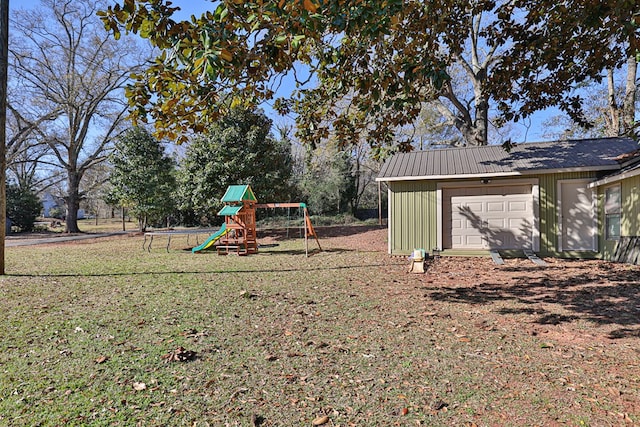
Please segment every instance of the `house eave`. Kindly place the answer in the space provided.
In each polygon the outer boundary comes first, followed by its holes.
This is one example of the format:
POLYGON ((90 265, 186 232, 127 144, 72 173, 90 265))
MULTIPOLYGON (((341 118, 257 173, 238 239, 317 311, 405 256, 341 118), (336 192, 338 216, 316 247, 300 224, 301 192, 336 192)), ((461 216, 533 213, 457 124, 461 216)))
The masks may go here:
POLYGON ((640 175, 640 168, 629 171, 615 175, 602 178, 602 179, 595 181, 589 184, 589 188, 596 188, 605 185, 611 184, 630 178, 640 175))
POLYGON ((469 178, 488 178, 499 177, 520 176, 521 174, 517 172, 506 172, 504 173, 480 174, 467 174, 445 175, 436 175, 414 176, 388 177, 376 178, 376 181, 386 182, 399 181, 413 181, 436 180, 462 179, 469 178))
POLYGON ((376 178, 376 182, 390 182, 413 181, 436 180, 470 179, 495 178, 534 175, 560 173, 585 172, 593 172, 614 171, 620 168, 616 165, 600 166, 573 168, 547 169, 504 172, 493 173, 471 174, 437 175, 411 176, 387 177, 380 177, 376 178))

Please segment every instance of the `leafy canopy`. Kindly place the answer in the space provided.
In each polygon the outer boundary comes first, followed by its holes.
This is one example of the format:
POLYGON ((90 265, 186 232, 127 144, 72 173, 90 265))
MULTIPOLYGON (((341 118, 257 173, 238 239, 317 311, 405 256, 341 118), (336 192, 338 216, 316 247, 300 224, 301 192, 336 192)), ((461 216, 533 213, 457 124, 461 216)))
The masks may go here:
MULTIPOLYGON (((294 109, 298 114, 298 137, 313 144, 333 133, 343 144, 357 141, 365 130, 375 149, 396 143, 393 136, 397 127, 412 122, 419 113, 421 103, 435 98, 448 80, 447 68, 464 49, 473 17, 482 14, 492 17, 492 24, 484 32, 489 44, 505 46, 483 88, 499 106, 503 120, 517 120, 530 115, 536 110, 556 105, 580 119, 580 98, 571 93, 572 86, 589 78, 599 79, 604 68, 619 65, 627 56, 636 54, 640 13, 634 0, 612 0, 601 2, 586 0, 528 0, 506 1, 482 0, 441 0, 426 2, 415 0, 248 0, 226 0, 214 3, 214 10, 180 23, 170 18, 176 8, 161 0, 125 0, 102 13, 104 24, 118 38, 122 31, 139 33, 163 51, 128 90, 127 94, 136 119, 153 119, 159 134, 181 141, 187 129, 201 131, 223 114, 226 105, 255 104, 274 96, 278 76, 304 66, 316 79, 317 87, 307 88, 305 79, 295 77, 299 86, 293 99, 276 102, 281 113, 294 109)), ((410 149, 409 144, 400 142, 398 149, 410 149)))
POLYGON ((191 211, 199 218, 204 218, 206 222, 215 222, 214 218, 221 206, 220 200, 229 185, 249 184, 260 202, 280 202, 289 201, 292 166, 291 148, 288 140, 277 140, 270 134, 272 122, 263 112, 237 107, 222 117, 203 134, 194 138, 187 146, 187 150, 179 171, 179 196, 180 210, 186 212, 191 211))
POLYGON ((129 209, 132 214, 139 220, 141 231, 145 229, 148 222, 159 221, 172 212, 174 205, 173 195, 176 183, 175 174, 175 163, 173 159, 165 155, 163 147, 149 132, 142 128, 136 127, 125 132, 116 142, 114 152, 109 156, 109 161, 113 168, 110 178, 110 186, 107 198, 110 202, 118 204, 129 209))

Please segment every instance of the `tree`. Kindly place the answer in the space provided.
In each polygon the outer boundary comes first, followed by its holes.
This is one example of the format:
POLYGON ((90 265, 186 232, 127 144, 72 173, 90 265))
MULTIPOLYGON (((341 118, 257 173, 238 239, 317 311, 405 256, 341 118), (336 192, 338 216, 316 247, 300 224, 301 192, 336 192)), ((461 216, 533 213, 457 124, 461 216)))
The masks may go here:
POLYGON ((0 275, 5 275, 5 245, 4 243, 6 235, 6 132, 5 128, 6 122, 7 88, 8 48, 9 24, 8 13, 9 15, 9 0, 0 0, 0 275))
POLYGON ((275 139, 271 133, 272 121, 262 112, 236 107, 209 128, 205 134, 196 137, 188 145, 179 172, 179 191, 182 211, 190 211, 210 222, 220 207, 220 200, 229 185, 242 184, 250 184, 259 201, 267 202, 288 201, 291 195, 290 179, 292 170, 291 149, 289 141, 285 139, 275 139))
POLYGON ((21 187, 15 184, 7 185, 6 192, 7 201, 6 199, 7 209, 6 216, 11 220, 12 224, 16 226, 23 232, 28 232, 32 231, 36 219, 42 209, 42 204, 37 195, 32 189, 21 187))
POLYGON ((635 56, 630 56, 626 62, 626 75, 622 86, 623 90, 619 91, 615 81, 615 71, 612 67, 607 69, 607 94, 608 108, 604 118, 607 127, 606 136, 619 136, 627 134, 632 134, 636 129, 637 125, 635 119, 636 105, 638 88, 640 85, 636 80, 638 67, 637 65, 638 61, 635 56))
MULTIPOLYGON (((600 78, 603 70, 637 53, 638 12, 633 1, 619 0, 605 3, 577 0, 559 3, 554 0, 493 1, 489 0, 445 0, 438 2, 368 0, 357 2, 305 0, 218 2, 214 10, 188 22, 175 22, 170 18, 175 9, 158 0, 127 0, 101 14, 106 25, 119 38, 121 30, 138 32, 164 51, 129 90, 129 98, 140 120, 150 113, 160 134, 174 135, 187 128, 200 129, 224 110, 226 89, 233 90, 236 99, 256 102, 273 97, 275 77, 304 64, 319 82, 315 88, 298 90, 295 102, 279 102, 278 109, 283 112, 293 107, 298 113, 298 137, 313 144, 333 133, 344 144, 356 142, 363 131, 372 136, 371 143, 378 148, 396 143, 399 149, 411 149, 410 141, 394 141, 396 127, 411 123, 417 116, 422 102, 444 97, 457 113, 452 118, 470 144, 486 143, 487 114, 491 99, 498 104, 502 122, 523 119, 539 109, 558 106, 580 120, 580 98, 570 92, 572 87, 588 78, 600 78), (473 83, 473 105, 468 106, 452 91, 450 69, 455 63, 463 67, 473 83), (335 106, 349 96, 350 108, 336 111, 335 106), (471 60, 463 58, 466 40, 471 40, 471 60), (480 27, 482 16, 492 17, 489 26, 480 27), (484 36, 486 43, 476 43, 484 36)), ((296 79, 301 86, 307 81, 307 76, 296 79)))
POLYGON ((340 149, 336 144, 329 143, 315 149, 308 156, 306 167, 301 184, 303 195, 314 212, 318 214, 333 214, 346 212, 349 208, 354 209, 354 202, 357 198, 356 189, 356 177, 353 171, 352 159, 349 153, 340 149))
MULTIPOLYGON (((609 70, 617 69, 625 63, 629 64, 629 77, 635 80, 635 67, 640 55, 640 14, 635 1, 615 0, 603 2, 592 2, 584 0, 572 0, 560 2, 552 0, 524 0, 517 2, 506 2, 498 7, 496 13, 500 18, 488 31, 494 44, 510 40, 512 44, 507 55, 502 56, 498 66, 505 70, 504 77, 493 81, 489 86, 506 120, 526 117, 538 110, 557 105, 577 123, 584 126, 590 125, 584 114, 581 93, 573 90, 589 80, 601 82, 609 70)), ((633 120, 635 101, 631 100, 630 87, 627 83, 627 92, 624 103, 626 127, 633 120)))
POLYGON ((607 70, 607 76, 606 81, 599 84, 591 81, 584 84, 583 109, 584 119, 589 123, 588 127, 581 126, 573 121, 568 115, 560 113, 552 116, 544 122, 543 126, 546 130, 545 137, 554 139, 567 138, 571 139, 609 137, 629 135, 633 135, 635 125, 634 120, 637 102, 635 94, 638 89, 635 81, 630 82, 630 72, 624 67, 618 70, 607 70), (633 95, 629 96, 630 91, 633 95))
MULTIPOLYGON (((24 95, 25 103, 20 105, 25 117, 35 116, 29 121, 40 125, 40 134, 51 150, 53 159, 66 174, 66 232, 78 232, 77 212, 81 198, 80 183, 87 170, 105 159, 108 146, 123 124, 126 106, 122 99, 124 84, 143 61, 144 49, 130 41, 117 43, 107 36, 95 14, 98 9, 106 5, 99 0, 43 0, 41 8, 17 11, 12 22, 14 29, 10 53, 12 74, 16 91, 24 95)), ((17 103, 12 108, 18 109, 17 103)))
POLYGON ((85 213, 95 216, 95 223, 97 226, 101 211, 105 218, 107 210, 112 211, 108 207, 105 200, 108 189, 109 180, 112 173, 112 166, 107 161, 93 167, 85 174, 80 191, 84 195, 81 208, 85 209, 85 213))
POLYGON ((107 198, 111 203, 115 202, 119 205, 128 208, 132 215, 138 219, 140 232, 144 231, 150 222, 159 222, 173 211, 175 204, 173 198, 176 183, 175 174, 175 163, 173 159, 165 155, 162 145, 146 130, 138 127, 126 131, 117 141, 113 152, 109 157, 109 161, 113 168, 109 181, 110 187, 107 198))

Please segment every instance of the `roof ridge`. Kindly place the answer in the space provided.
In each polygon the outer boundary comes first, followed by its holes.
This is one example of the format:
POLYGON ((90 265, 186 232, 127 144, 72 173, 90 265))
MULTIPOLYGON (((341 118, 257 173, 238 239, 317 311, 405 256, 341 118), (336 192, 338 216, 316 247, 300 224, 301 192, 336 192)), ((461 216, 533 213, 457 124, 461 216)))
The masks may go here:
MULTIPOLYGON (((550 141, 516 142, 510 143, 515 147, 526 145, 528 146, 535 145, 548 145, 584 143, 598 141, 621 140, 619 141, 628 140, 633 140, 628 137, 617 136, 615 137, 601 137, 577 139, 562 139, 550 141)), ((497 147, 502 148, 504 144, 500 143, 495 144, 468 146, 460 146, 444 148, 436 148, 432 149, 416 150, 405 153, 406 154, 415 154, 427 152, 442 151, 467 150, 474 149, 487 149, 491 148, 494 149, 497 147)))

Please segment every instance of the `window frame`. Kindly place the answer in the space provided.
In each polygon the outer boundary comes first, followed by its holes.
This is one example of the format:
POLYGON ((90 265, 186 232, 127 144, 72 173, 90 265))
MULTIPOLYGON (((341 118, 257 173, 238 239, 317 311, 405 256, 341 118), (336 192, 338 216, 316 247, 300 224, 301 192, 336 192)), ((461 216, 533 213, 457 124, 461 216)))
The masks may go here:
POLYGON ((616 241, 620 239, 621 231, 622 204, 621 189, 621 185, 619 184, 605 188, 604 193, 604 224, 605 240, 616 241))

